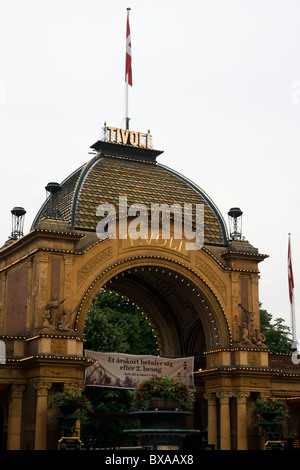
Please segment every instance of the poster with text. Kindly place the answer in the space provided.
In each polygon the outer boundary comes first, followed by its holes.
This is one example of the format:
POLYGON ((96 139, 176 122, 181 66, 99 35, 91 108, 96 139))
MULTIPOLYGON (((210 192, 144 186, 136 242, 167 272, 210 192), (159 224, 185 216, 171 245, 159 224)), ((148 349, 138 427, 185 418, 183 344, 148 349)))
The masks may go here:
POLYGON ((85 356, 95 361, 92 365, 87 368, 85 374, 85 386, 93 386, 132 389, 140 382, 152 377, 157 377, 165 375, 175 378, 181 378, 184 383, 186 383, 190 390, 195 390, 193 373, 194 369, 194 357, 174 358, 176 359, 147 355, 134 355, 118 353, 101 352, 86 350, 85 356))

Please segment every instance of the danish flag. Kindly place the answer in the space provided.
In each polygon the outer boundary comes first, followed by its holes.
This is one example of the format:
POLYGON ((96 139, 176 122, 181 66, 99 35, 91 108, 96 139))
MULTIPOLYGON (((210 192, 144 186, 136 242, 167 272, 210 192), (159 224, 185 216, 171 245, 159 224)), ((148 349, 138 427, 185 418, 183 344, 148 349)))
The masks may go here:
POLYGON ((126 42, 126 57, 125 76, 125 80, 131 87, 132 85, 132 63, 131 42, 131 37, 129 21, 129 13, 128 11, 127 17, 127 21, 126 42))
POLYGON ((292 265, 291 252, 290 240, 289 238, 288 247, 288 281, 289 293, 290 303, 293 304, 293 298, 294 282, 292 265))

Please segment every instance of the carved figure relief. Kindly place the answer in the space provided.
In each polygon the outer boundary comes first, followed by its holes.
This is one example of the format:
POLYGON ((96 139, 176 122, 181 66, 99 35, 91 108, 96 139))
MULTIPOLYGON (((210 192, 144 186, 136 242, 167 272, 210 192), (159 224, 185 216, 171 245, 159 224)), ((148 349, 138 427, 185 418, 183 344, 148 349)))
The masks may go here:
POLYGON ((44 312, 42 316, 42 328, 44 329, 58 331, 56 330, 67 332, 72 332, 75 330, 71 326, 71 322, 73 314, 77 311, 77 307, 74 311, 70 312, 63 311, 60 319, 59 308, 61 304, 65 302, 66 299, 61 300, 55 299, 47 304, 45 308, 44 312))
POLYGON ((240 327, 241 331, 241 341, 238 345, 243 346, 248 345, 252 347, 262 347, 266 348, 266 345, 264 343, 266 339, 263 333, 259 330, 254 328, 253 312, 248 312, 240 303, 239 306, 243 311, 244 314, 242 323, 240 327))

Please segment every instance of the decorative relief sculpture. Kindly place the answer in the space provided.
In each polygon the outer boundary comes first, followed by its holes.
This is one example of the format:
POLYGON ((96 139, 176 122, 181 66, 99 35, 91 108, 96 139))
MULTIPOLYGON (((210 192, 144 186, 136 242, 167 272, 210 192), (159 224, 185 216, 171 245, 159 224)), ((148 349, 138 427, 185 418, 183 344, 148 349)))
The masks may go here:
POLYGON ((266 346, 264 343, 266 339, 265 335, 258 329, 254 329, 253 313, 249 312, 245 309, 239 303, 239 306, 244 312, 242 324, 240 325, 241 333, 241 341, 238 346, 249 346, 253 347, 266 348, 266 346))
POLYGON ((74 329, 70 327, 71 321, 73 314, 77 311, 77 307, 74 311, 68 313, 64 311, 62 315, 62 317, 58 325, 58 329, 62 331, 69 332, 74 332, 74 329))
POLYGON ((45 308, 44 312, 42 316, 42 329, 57 331, 70 332, 74 332, 74 330, 71 326, 72 315, 76 312, 77 308, 71 312, 66 312, 64 310, 60 318, 59 312, 59 307, 66 299, 61 300, 55 299, 47 304, 45 308))
POLYGON ((260 330, 256 329, 254 333, 254 336, 252 340, 253 340, 256 345, 256 346, 265 347, 267 346, 264 344, 262 344, 266 341, 266 337, 265 336, 260 330))
POLYGON ((247 345, 252 345, 252 343, 250 339, 249 329, 247 323, 245 322, 243 322, 241 326, 240 326, 242 338, 242 340, 239 344, 242 346, 247 345))
POLYGON ((80 287, 84 281, 90 274, 93 270, 113 256, 113 252, 112 247, 108 247, 108 248, 103 250, 88 261, 85 264, 78 272, 77 279, 78 287, 80 287))
POLYGON ((199 257, 196 257, 196 267, 208 277, 221 294, 226 303, 227 301, 227 291, 225 283, 220 278, 206 262, 199 257))

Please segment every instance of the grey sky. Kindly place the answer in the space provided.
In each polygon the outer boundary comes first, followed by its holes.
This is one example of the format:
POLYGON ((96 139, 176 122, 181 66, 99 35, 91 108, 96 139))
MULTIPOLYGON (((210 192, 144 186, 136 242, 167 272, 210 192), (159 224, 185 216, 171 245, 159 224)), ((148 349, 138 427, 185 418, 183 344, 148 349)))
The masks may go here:
MULTIPOLYGON (((25 232, 29 231, 32 220, 45 198, 45 185, 50 181, 61 181, 90 158, 89 147, 100 137, 103 122, 121 128, 124 124, 124 92, 126 7, 132 7, 130 19, 133 57, 133 88, 129 90, 129 111, 132 129, 145 132, 150 128, 155 147, 165 151, 159 161, 192 179, 211 197, 227 221, 227 213, 231 206, 239 206, 243 211, 243 235, 262 253, 270 254, 270 258, 261 263, 260 299, 266 309, 276 317, 283 317, 290 326, 290 313, 287 284, 287 249, 288 233, 292 232, 292 247, 295 282, 296 314, 300 279, 299 168, 300 139, 299 134, 300 112, 300 5, 298 1, 258 0, 198 0, 104 1, 100 0, 70 1, 15 0, 2 3, 0 22, 0 107, 1 207, 0 244, 4 243, 11 231, 11 208, 18 205, 26 208, 25 232)), ((300 332, 300 317, 296 325, 300 332)))

